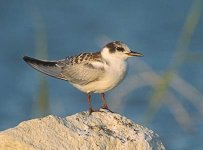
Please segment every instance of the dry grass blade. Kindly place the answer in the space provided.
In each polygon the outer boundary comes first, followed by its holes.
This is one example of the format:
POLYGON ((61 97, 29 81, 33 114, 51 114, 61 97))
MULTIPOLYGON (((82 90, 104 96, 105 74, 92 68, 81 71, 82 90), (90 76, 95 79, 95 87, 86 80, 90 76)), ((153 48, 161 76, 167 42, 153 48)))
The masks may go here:
POLYGON ((149 107, 150 105, 149 111, 150 109, 149 113, 151 113, 151 111, 157 111, 158 107, 164 102, 166 98, 166 94, 170 85, 174 78, 174 76, 180 67, 184 62, 185 59, 187 55, 187 48, 191 40, 192 35, 197 25, 198 24, 202 9, 202 1, 198 0, 195 0, 189 12, 181 33, 179 40, 177 44, 177 49, 175 54, 171 61, 168 71, 165 72, 162 78, 158 81, 156 86, 154 87, 154 91, 151 97, 151 101, 149 107), (154 105, 154 104, 158 104, 159 105, 154 105))
MULTIPOLYGON (((144 87, 146 86, 155 87, 157 84, 162 78, 162 76, 157 73, 153 70, 147 64, 140 60, 136 64, 135 68, 141 72, 141 73, 135 75, 131 75, 131 76, 125 79, 127 80, 123 83, 122 88, 117 88, 115 92, 113 92, 110 96, 110 100, 111 98, 110 104, 112 104, 112 108, 117 110, 122 111, 123 107, 124 106, 126 101, 125 100, 128 94, 137 89, 138 88, 144 87)), ((154 108, 160 108, 162 104, 167 104, 167 105, 170 109, 172 114, 173 114, 177 121, 181 126, 186 127, 190 129, 192 128, 193 117, 190 117, 190 115, 187 111, 179 101, 177 97, 172 93, 172 91, 167 90, 165 97, 165 101, 162 103, 150 103, 151 107, 155 109, 150 109, 145 117, 146 117, 146 122, 150 121, 154 116, 158 110, 154 108), (180 112, 179 114, 177 113, 180 112)), ((203 99, 203 95, 196 89, 191 85, 182 79, 177 75, 174 75, 174 80, 170 83, 170 87, 176 91, 179 94, 191 101, 196 108, 202 113, 203 109, 203 104, 201 100, 203 99)))
MULTIPOLYGON (((39 58, 43 57, 44 58, 42 59, 47 58, 47 44, 46 29, 42 16, 40 15, 38 10, 37 9, 32 7, 33 11, 33 17, 35 24, 36 32, 36 57, 39 58)), ((49 114, 49 101, 48 84, 44 78, 40 73, 38 77, 39 83, 37 101, 37 103, 33 111, 33 115, 38 117, 43 116, 45 116, 49 114)))

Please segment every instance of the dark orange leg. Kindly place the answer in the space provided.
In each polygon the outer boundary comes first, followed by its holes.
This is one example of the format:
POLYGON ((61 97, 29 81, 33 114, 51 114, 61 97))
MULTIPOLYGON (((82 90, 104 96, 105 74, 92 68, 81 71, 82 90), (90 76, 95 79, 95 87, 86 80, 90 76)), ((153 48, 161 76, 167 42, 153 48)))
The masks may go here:
POLYGON ((104 104, 103 103, 102 109, 105 109, 110 111, 111 112, 112 112, 108 107, 107 103, 105 99, 105 94, 103 93, 101 93, 101 97, 104 104))
POLYGON ((92 112, 95 112, 99 110, 93 110, 91 104, 91 95, 89 94, 87 95, 88 107, 89 114, 90 116, 92 112))

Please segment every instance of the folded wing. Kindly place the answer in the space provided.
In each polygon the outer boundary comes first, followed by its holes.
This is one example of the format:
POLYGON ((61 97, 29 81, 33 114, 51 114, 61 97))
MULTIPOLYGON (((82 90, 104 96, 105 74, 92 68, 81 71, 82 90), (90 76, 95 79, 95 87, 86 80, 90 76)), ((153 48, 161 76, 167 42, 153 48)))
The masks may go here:
POLYGON ((95 59, 93 57, 94 53, 86 53, 85 57, 86 59, 84 59, 80 60, 79 62, 75 62, 76 58, 78 61, 82 55, 78 55, 77 57, 72 57, 65 59, 57 61, 52 61, 40 60, 33 58, 27 56, 23 57, 24 61, 26 62, 35 69, 45 74, 59 79, 68 81, 74 84, 85 85, 98 79, 103 76, 104 72, 104 70, 102 62, 99 58, 95 59), (86 58, 90 58, 91 59, 88 59, 86 58))

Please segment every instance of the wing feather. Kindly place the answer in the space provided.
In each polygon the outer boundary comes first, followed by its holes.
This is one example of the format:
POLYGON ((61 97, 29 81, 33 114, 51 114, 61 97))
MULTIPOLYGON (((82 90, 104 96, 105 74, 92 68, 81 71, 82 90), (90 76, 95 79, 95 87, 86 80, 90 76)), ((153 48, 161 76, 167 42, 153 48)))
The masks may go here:
POLYGON ((73 57, 69 57, 65 59, 57 61, 48 61, 35 59, 27 56, 26 55, 23 59, 31 66, 35 69, 41 72, 50 76, 64 80, 66 80, 74 84, 85 85, 98 79, 103 76, 104 72, 104 69, 103 62, 100 56, 101 55, 98 51, 97 53, 83 53, 77 56, 73 57))
MULTIPOLYGON (((60 74, 61 77, 65 78, 72 83, 76 84, 85 85, 89 83, 99 79, 99 78, 103 76, 104 72, 104 68, 103 68, 102 64, 99 66, 95 66, 93 62, 88 62, 86 61, 79 64, 72 65, 72 64, 65 65, 61 73, 60 74)), ((100 61, 99 63, 101 63, 100 61)))

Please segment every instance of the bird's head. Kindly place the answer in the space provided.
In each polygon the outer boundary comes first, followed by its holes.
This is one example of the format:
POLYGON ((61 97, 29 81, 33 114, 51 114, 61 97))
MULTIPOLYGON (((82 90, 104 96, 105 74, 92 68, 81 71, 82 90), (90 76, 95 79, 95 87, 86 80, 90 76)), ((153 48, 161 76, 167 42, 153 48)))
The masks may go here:
POLYGON ((116 58, 118 59, 125 60, 129 57, 136 56, 143 56, 143 54, 130 50, 127 45, 120 41, 115 41, 111 42, 105 45, 101 51, 102 57, 106 59, 116 58))

